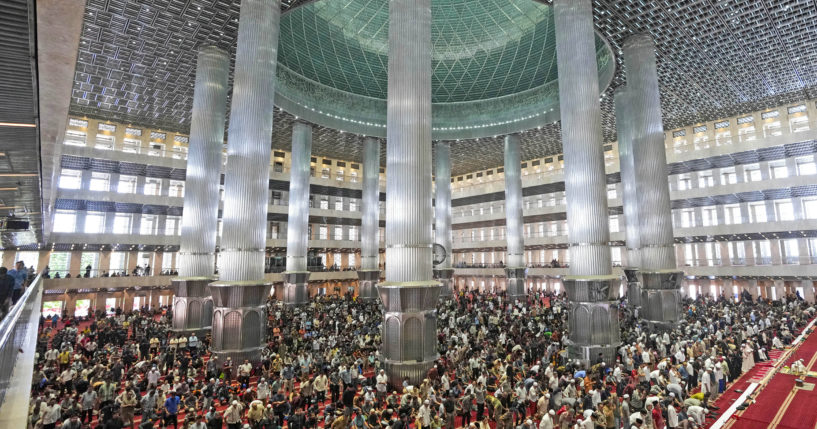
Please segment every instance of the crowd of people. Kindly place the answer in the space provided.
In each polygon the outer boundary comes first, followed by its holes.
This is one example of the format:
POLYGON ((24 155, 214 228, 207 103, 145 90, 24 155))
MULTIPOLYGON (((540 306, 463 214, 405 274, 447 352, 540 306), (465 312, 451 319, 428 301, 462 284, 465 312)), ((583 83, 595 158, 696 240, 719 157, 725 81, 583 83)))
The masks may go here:
POLYGON ((83 321, 64 317, 58 327, 42 321, 29 415, 31 428, 116 428, 131 427, 303 429, 322 427, 334 429, 474 429, 697 428, 719 411, 712 403, 740 375, 768 357, 768 351, 790 345, 796 332, 814 315, 814 307, 792 295, 777 302, 702 298, 684 301, 685 317, 671 332, 650 332, 623 299, 619 304, 622 342, 614 362, 579 362, 570 360, 566 350, 568 301, 562 296, 534 292, 526 302, 510 303, 501 295, 466 292, 438 306, 438 359, 423 381, 413 386, 406 380, 389 380, 382 367, 380 351, 380 304, 361 302, 350 296, 316 297, 307 306, 289 307, 273 300, 268 301, 268 344, 259 363, 220 361, 208 353, 209 335, 177 335, 169 329, 171 310, 158 314, 148 311, 94 315, 83 321))

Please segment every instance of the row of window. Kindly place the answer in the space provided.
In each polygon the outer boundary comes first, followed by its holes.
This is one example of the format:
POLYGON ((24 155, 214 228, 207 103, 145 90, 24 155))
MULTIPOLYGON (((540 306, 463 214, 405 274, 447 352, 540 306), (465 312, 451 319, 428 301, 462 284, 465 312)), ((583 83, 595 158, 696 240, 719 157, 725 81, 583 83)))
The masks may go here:
POLYGON ((72 210, 57 210, 54 219, 54 232, 63 233, 72 233, 79 232, 89 234, 111 233, 116 234, 130 234, 137 233, 143 235, 154 235, 159 234, 172 236, 181 234, 181 216, 164 216, 164 227, 160 228, 161 215, 100 212, 89 211, 84 213, 84 223, 80 226, 77 221, 82 220, 82 213, 72 210))
MULTIPOLYGON (((138 190, 138 184, 139 176, 119 175, 118 180, 114 183, 111 182, 111 174, 99 172, 90 172, 90 178, 87 189, 91 191, 108 192, 113 191, 125 194, 135 194, 138 190)), ((87 170, 64 169, 62 169, 58 185, 61 189, 72 189, 76 190, 83 189, 82 179, 83 173, 88 174, 87 170)), ((143 195, 161 195, 163 182, 162 184, 163 179, 149 177, 145 177, 144 181, 143 195)), ((173 197, 184 197, 185 182, 177 180, 168 180, 168 196, 173 197)))
POLYGON ((793 161, 779 160, 769 162, 767 167, 758 163, 743 165, 742 172, 734 167, 722 168, 717 174, 711 170, 694 173, 685 173, 670 177, 671 187, 678 190, 686 190, 696 188, 708 188, 716 185, 715 177, 718 177, 721 184, 735 184, 741 181, 746 182, 758 182, 769 178, 778 179, 794 176, 805 176, 817 174, 817 166, 814 155, 795 158, 793 161), (786 162, 794 164, 789 166, 786 162))
MULTIPOLYGON (((122 141, 121 151, 128 153, 141 154, 146 154, 150 156, 169 156, 175 159, 187 159, 188 147, 180 144, 173 144, 168 152, 166 149, 166 144, 154 141, 149 142, 149 146, 144 146, 142 140, 125 137, 122 141)), ((64 144, 72 146, 78 146, 83 147, 87 146, 87 134, 82 131, 68 129, 66 133, 64 144)), ((114 150, 116 146, 116 140, 115 136, 107 134, 96 134, 94 141, 94 148, 102 150, 114 150)), ((175 142, 178 143, 187 143, 187 138, 182 136, 177 136, 175 142)))

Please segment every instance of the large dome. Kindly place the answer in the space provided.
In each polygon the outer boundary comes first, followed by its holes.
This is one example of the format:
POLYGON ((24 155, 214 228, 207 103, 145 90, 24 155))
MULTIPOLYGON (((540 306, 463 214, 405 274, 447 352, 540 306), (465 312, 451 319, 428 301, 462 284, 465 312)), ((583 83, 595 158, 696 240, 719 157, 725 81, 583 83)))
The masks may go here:
MULTIPOLYGON (((432 5, 432 69, 433 137, 437 139, 472 138, 516 132, 558 120, 558 94, 554 23, 551 7, 532 0, 433 0, 432 5)), ((281 19, 276 103, 286 110, 318 124, 367 135, 385 136, 388 53, 388 0, 318 0, 288 11, 281 19)), ((596 37, 601 91, 609 84, 614 72, 613 54, 602 38, 596 37)))

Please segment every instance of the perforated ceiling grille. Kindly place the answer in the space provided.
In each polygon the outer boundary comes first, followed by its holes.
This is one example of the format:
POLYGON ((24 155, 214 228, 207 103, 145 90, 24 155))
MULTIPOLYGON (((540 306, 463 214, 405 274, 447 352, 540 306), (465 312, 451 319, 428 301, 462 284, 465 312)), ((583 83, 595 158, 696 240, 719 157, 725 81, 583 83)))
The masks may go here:
MULTIPOLYGON (((664 124, 669 129, 817 97, 817 32, 812 31, 817 11, 814 0, 778 0, 774 2, 751 0, 703 1, 698 0, 594 0, 596 27, 618 52, 626 35, 648 31, 656 38, 664 124)), ((196 45, 207 43, 230 47, 235 44, 239 0, 88 0, 70 112, 188 133, 193 89, 196 45)), ((501 138, 474 139, 452 143, 453 175, 503 165, 501 138)), ((316 126, 313 154, 358 162, 362 160, 362 144, 357 137, 316 126)), ((522 133, 524 159, 542 157, 561 152, 560 130, 557 124, 522 133)), ((605 141, 616 140, 612 92, 626 81, 619 57, 619 68, 613 83, 602 99, 602 120, 605 141)), ((283 149, 290 146, 292 116, 277 110, 272 146, 283 149)), ((293 0, 282 5, 284 10, 306 2, 293 0)), ((467 91, 482 91, 486 88, 472 88, 467 91)))

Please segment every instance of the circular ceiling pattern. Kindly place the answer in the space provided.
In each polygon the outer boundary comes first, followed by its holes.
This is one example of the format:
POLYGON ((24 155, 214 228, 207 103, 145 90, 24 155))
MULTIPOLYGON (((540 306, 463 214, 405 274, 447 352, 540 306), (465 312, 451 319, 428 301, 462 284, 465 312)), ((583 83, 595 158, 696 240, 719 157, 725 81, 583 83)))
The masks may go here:
MULTIPOLYGON (((432 69, 433 139, 477 138, 520 131, 558 120, 558 93, 554 22, 551 7, 532 0, 433 0, 432 5, 432 69)), ((285 110, 321 125, 366 135, 385 136, 388 53, 388 0, 318 0, 288 11, 281 18, 276 103, 285 110)), ((597 35, 596 42, 601 92, 609 85, 615 71, 612 49, 597 35)))

